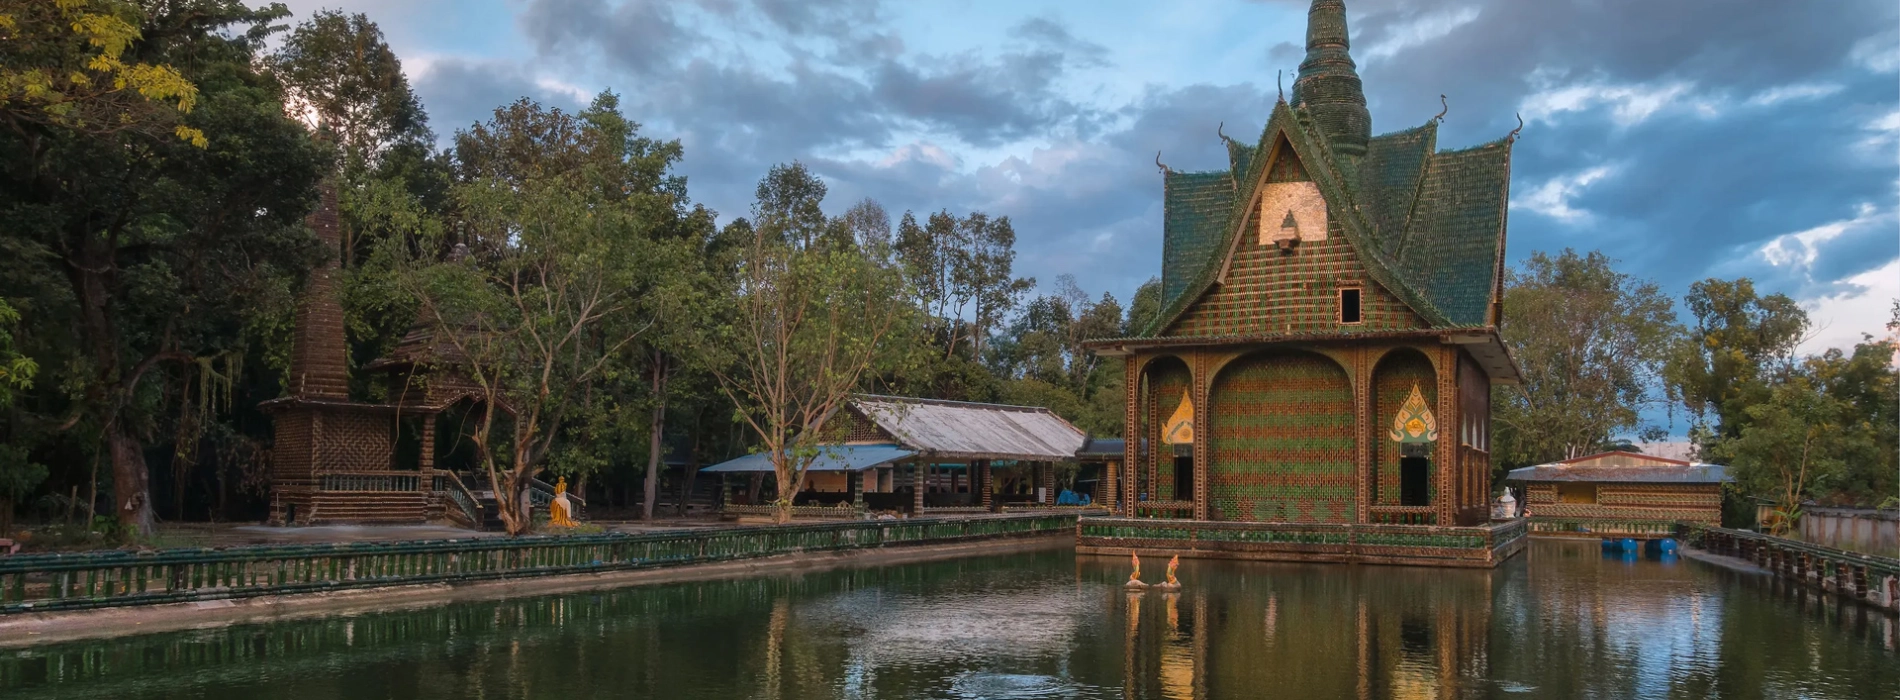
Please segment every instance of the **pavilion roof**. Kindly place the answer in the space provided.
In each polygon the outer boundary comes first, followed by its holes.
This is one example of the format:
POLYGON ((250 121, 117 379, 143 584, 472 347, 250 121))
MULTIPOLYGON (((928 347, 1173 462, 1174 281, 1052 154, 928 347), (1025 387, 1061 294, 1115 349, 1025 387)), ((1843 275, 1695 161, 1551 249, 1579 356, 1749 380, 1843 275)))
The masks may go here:
POLYGON ((1732 480, 1722 465, 1698 463, 1630 452, 1601 453, 1558 462, 1515 469, 1507 473, 1507 480, 1523 482, 1612 482, 1635 483, 1720 483, 1732 480))
POLYGON ((850 406, 905 448, 935 459, 966 460, 1072 461, 1088 439, 1083 431, 1046 408, 871 395, 862 395, 852 400, 850 406))

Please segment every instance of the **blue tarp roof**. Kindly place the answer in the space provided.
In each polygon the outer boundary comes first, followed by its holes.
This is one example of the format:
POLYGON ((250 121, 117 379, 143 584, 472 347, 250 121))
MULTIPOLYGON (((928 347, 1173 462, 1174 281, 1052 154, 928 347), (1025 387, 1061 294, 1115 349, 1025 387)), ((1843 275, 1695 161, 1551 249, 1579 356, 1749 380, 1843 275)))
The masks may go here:
MULTIPOLYGON (((878 444, 874 445, 828 445, 821 449, 808 471, 860 471, 912 456, 917 453, 895 445, 878 444)), ((760 452, 703 468, 700 472, 725 473, 773 472, 773 467, 767 454, 760 452)))

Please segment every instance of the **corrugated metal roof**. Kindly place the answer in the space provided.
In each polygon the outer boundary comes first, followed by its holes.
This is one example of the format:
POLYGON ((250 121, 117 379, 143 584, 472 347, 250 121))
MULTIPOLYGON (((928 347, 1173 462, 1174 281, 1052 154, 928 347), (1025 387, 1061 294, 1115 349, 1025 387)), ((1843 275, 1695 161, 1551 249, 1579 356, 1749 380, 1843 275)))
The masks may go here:
POLYGON ((899 441, 905 447, 935 458, 960 459, 1003 459, 1029 461, 1072 461, 1088 437, 1084 432, 1045 408, 867 395, 852 400, 853 407, 899 441))
MULTIPOLYGON (((821 449, 808 471, 860 471, 909 457, 917 453, 895 445, 828 445, 821 449)), ((773 472, 773 467, 767 454, 762 452, 752 454, 703 468, 701 472, 718 473, 773 472)))
POLYGON ((1719 483, 1731 480, 1722 465, 1694 464, 1675 466, 1601 466, 1567 465, 1559 463, 1527 467, 1511 470, 1507 475, 1507 480, 1526 482, 1617 482, 1650 483, 1719 483))

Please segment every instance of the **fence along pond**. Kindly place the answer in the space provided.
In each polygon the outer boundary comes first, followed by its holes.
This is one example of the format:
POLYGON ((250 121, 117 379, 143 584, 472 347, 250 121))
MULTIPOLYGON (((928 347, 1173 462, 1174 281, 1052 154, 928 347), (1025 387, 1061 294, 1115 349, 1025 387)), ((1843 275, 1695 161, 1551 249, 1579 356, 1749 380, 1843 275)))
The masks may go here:
POLYGON ((1015 515, 801 524, 671 532, 365 543, 17 555, 0 559, 0 614, 206 600, 413 584, 475 581, 626 570, 718 562, 802 552, 863 549, 905 544, 938 543, 1074 531, 1075 514, 1015 515))

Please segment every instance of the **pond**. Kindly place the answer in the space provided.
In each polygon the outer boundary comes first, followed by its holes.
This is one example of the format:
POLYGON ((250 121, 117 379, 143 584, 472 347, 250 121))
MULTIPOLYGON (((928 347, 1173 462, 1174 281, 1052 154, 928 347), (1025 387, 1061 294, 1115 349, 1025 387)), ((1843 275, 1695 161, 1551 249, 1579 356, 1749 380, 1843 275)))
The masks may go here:
MULTIPOLYGON (((1496 571, 1184 560, 1180 594, 1125 592, 1126 560, 1078 556, 1064 549, 926 563, 505 600, 0 651, 0 698, 270 698, 274 700, 488 698, 1077 698, 1421 697, 1522 698, 1747 697, 1900 698, 1900 659, 1892 617, 1767 580, 1690 561, 1606 558, 1595 544, 1540 541, 1496 571)), ((1165 562, 1144 562, 1147 579, 1158 579, 1165 562)))

